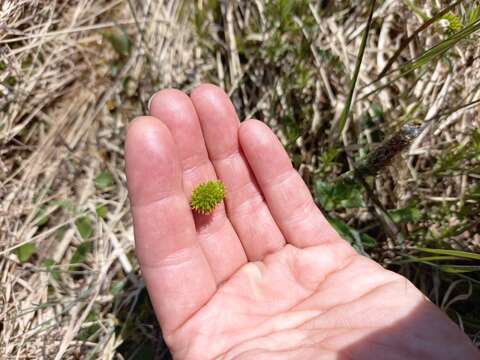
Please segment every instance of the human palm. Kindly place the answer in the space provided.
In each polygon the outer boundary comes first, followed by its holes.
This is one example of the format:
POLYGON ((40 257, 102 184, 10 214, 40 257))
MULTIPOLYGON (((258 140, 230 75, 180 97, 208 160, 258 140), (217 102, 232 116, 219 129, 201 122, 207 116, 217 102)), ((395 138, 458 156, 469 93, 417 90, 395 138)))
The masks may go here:
POLYGON ((357 254, 330 226, 314 203, 307 188, 274 134, 261 122, 249 120, 240 125, 233 106, 224 91, 212 85, 202 85, 194 90, 190 97, 177 90, 164 90, 156 94, 151 103, 151 116, 136 119, 129 128, 126 146, 127 177, 134 221, 136 249, 143 275, 166 341, 174 357, 180 359, 430 359, 475 359, 479 355, 466 336, 438 309, 404 278, 357 254), (188 201, 193 188, 203 181, 221 178, 227 189, 226 201, 210 215, 191 213, 188 201))

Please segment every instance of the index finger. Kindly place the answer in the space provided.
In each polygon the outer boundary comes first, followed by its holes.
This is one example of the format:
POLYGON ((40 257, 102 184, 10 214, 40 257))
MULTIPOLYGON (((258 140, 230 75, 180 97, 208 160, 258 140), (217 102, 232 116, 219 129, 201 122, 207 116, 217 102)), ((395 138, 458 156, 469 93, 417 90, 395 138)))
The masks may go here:
POLYGON ((167 333, 175 329, 207 302, 216 290, 216 282, 203 252, 197 240, 196 230, 188 202, 182 187, 181 168, 173 139, 167 127, 159 120, 153 117, 141 117, 133 122, 129 128, 126 141, 126 170, 134 224, 136 251, 144 278, 155 310, 163 331, 167 333))

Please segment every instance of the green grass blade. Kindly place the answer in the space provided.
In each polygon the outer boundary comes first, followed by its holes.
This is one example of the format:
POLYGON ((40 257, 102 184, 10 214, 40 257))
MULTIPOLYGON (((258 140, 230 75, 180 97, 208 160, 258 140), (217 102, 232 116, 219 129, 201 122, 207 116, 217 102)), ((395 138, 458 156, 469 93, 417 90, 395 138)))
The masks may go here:
POLYGON ((460 41, 467 38, 474 33, 480 30, 480 19, 466 26, 461 30, 444 40, 436 44, 417 57, 403 64, 397 68, 379 77, 374 81, 363 87, 364 88, 376 83, 382 78, 388 75, 391 75, 398 72, 399 74, 392 80, 389 83, 380 85, 359 99, 364 99, 381 90, 405 76, 438 58, 452 48, 460 41))
POLYGON ((455 274, 461 273, 476 272, 480 270, 480 266, 457 265, 456 265, 440 265, 439 268, 442 271, 455 274))
POLYGON ((417 248, 417 250, 424 252, 440 255, 445 255, 452 256, 469 259, 480 260, 480 254, 457 250, 437 249, 425 248, 417 248))
POLYGON ((372 0, 370 4, 370 10, 369 15, 362 39, 358 55, 357 56, 356 63, 353 76, 351 82, 350 90, 344 107, 339 120, 338 131, 338 135, 340 136, 345 126, 347 119, 349 115, 353 97, 359 73, 363 59, 366 47, 369 32, 371 27, 376 0, 372 0))
POLYGON ((386 76, 391 67, 400 56, 403 51, 418 35, 420 33, 433 24, 439 20, 442 16, 446 14, 451 10, 464 1, 465 0, 459 0, 454 3, 448 6, 432 17, 426 21, 418 28, 407 38, 403 41, 401 43, 399 47, 394 54, 388 61, 384 68, 382 69, 375 82, 386 76))
POLYGON ((447 256, 440 255, 436 256, 432 256, 418 257, 412 256, 407 259, 400 260, 396 261, 393 261, 393 263, 398 264, 402 264, 420 262, 440 261, 451 260, 458 260, 461 258, 454 256, 447 256))
POLYGON ((478 20, 473 23, 465 27, 450 37, 438 43, 432 47, 416 58, 400 66, 399 71, 404 75, 405 75, 416 69, 430 62, 443 54, 459 42, 474 33, 480 29, 480 20, 478 20))

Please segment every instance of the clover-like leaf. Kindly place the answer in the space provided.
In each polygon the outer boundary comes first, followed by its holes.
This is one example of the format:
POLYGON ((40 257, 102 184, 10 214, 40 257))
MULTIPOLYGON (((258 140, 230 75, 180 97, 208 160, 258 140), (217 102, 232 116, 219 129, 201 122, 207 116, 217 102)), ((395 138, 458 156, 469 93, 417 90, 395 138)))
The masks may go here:
POLYGON ((196 187, 193 191, 191 200, 190 204, 192 209, 202 214, 210 214, 215 208, 223 199, 225 195, 225 188, 224 183, 218 180, 210 181, 203 183, 196 187))
POLYGON ((16 249, 16 253, 18 258, 21 263, 25 263, 26 262, 30 259, 32 255, 36 253, 37 249, 36 244, 32 242, 28 242, 20 246, 16 249))

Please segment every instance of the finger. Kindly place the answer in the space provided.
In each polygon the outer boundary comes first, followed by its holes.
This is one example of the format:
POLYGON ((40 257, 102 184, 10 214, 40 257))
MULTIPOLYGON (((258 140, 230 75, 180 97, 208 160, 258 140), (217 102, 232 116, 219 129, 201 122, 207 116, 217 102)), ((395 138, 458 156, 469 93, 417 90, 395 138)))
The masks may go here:
POLYGON ((239 146, 238 137, 239 122, 234 107, 224 91, 213 85, 206 84, 198 87, 191 93, 191 98, 197 112, 210 159, 214 165, 218 177, 225 183, 227 191, 226 204, 228 216, 234 227, 242 243, 249 260, 262 260, 266 254, 277 251, 285 245, 285 240, 274 220, 265 202, 239 146))
POLYGON ((157 315, 164 331, 168 331, 177 327, 206 303, 216 290, 216 283, 209 265, 197 240, 195 228, 189 205, 182 188, 181 169, 174 142, 166 126, 160 121, 152 117, 143 117, 134 121, 129 128, 126 141, 126 170, 134 224, 136 251, 144 278, 157 315))
MULTIPOLYGON (((152 99, 150 110, 151 114, 165 123, 169 129, 176 143, 183 170, 183 185, 185 194, 189 197, 195 187, 199 184, 206 181, 216 179, 216 174, 213 166, 209 159, 195 109, 189 97, 181 91, 173 89, 165 89, 155 94, 152 99)), ((198 234, 198 238, 218 283, 228 278, 241 266, 247 262, 246 256, 241 243, 236 233, 226 215, 223 203, 215 209, 212 215, 204 215, 193 212, 198 234)))
POLYGON ((308 188, 298 173, 293 167, 289 158, 280 142, 270 129, 260 121, 248 120, 240 126, 239 137, 242 148, 264 195, 275 220, 289 243, 299 247, 305 247, 342 239, 324 217, 314 202, 308 188))

